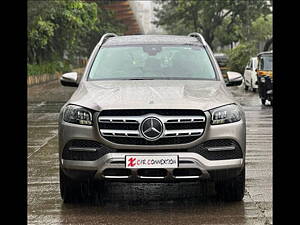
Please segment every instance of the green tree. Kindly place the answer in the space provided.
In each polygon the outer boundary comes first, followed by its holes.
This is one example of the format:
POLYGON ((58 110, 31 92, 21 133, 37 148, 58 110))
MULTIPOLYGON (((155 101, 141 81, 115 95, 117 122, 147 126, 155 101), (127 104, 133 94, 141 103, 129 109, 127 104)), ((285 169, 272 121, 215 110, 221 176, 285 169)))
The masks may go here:
POLYGON ((229 62, 228 66, 230 67, 230 70, 235 71, 241 73, 243 73, 246 65, 248 61, 251 56, 255 56, 258 53, 254 43, 252 42, 245 42, 247 43, 242 43, 237 46, 237 47, 230 51, 229 56, 229 62))
POLYGON ((272 14, 268 15, 266 17, 262 16, 253 21, 250 28, 250 33, 248 37, 246 38, 249 40, 265 41, 269 40, 272 36, 272 14))
MULTIPOLYGON (((257 1, 250 0, 246 1, 232 0, 188 0, 178 0, 174 1, 170 0, 165 1, 163 0, 156 0, 161 6, 155 9, 157 19, 154 24, 162 26, 166 31, 172 34, 182 34, 181 32, 191 31, 200 32, 204 37, 208 43, 213 49, 216 47, 214 41, 216 39, 216 35, 221 35, 219 30, 223 25, 226 34, 234 34, 229 36, 233 40, 241 38, 236 27, 239 26, 250 27, 251 23, 262 14, 266 15, 270 13, 270 2, 263 0, 255 0, 257 1), (178 24, 180 29, 176 29, 178 24)), ((230 40, 226 40, 227 44, 230 40)))
POLYGON ((30 0, 28 4, 28 63, 39 63, 49 61, 56 59, 63 59, 64 53, 68 53, 69 58, 76 56, 88 56, 97 41, 99 41, 101 35, 106 32, 122 32, 122 26, 115 21, 113 17, 114 15, 101 7, 102 2, 91 2, 75 0, 74 1, 64 0, 40 1, 36 1, 30 0))
POLYGON ((71 53, 76 52, 80 47, 80 36, 85 35, 91 30, 95 29, 95 25, 97 20, 97 6, 94 2, 92 4, 79 1, 54 0, 54 1, 28 1, 28 7, 29 11, 28 13, 30 21, 28 25, 28 47, 30 50, 28 55, 29 61, 38 63, 42 61, 49 60, 54 57, 62 58, 65 50, 71 53))

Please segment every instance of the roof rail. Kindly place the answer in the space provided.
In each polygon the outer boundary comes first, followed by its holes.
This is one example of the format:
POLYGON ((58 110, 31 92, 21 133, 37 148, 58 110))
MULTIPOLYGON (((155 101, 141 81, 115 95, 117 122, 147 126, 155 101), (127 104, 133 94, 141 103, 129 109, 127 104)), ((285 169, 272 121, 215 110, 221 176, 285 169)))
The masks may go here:
POLYGON ((202 35, 199 33, 193 32, 195 33, 191 33, 187 35, 190 37, 194 37, 198 39, 203 45, 206 45, 206 42, 202 35))
POLYGON ((116 37, 119 36, 114 33, 107 33, 103 35, 100 40, 98 44, 101 46, 108 38, 112 37, 116 37))

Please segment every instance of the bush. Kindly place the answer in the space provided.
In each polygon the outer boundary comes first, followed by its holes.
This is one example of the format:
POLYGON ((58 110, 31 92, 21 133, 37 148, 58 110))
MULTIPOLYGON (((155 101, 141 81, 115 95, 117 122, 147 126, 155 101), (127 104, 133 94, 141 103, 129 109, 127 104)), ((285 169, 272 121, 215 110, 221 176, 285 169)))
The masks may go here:
POLYGON ((254 44, 250 42, 246 42, 248 43, 242 43, 237 46, 237 47, 230 51, 229 56, 229 64, 228 64, 231 70, 236 72, 243 73, 246 65, 251 57, 254 57, 258 53, 254 44))
POLYGON ((39 64, 27 64, 27 72, 28 76, 35 75, 49 74, 53 74, 59 72, 61 73, 70 72, 72 69, 70 64, 66 62, 58 61, 52 61, 54 62, 50 62, 39 64))

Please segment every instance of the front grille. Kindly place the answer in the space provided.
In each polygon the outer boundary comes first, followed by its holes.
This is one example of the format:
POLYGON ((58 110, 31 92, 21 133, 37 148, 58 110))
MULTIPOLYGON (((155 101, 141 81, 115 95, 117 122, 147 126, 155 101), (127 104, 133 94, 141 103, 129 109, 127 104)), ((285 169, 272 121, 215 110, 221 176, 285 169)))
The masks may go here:
POLYGON ((141 110, 105 110, 101 112, 98 118, 99 131, 102 137, 111 142, 119 144, 138 145, 167 145, 189 143, 199 138, 204 132, 206 122, 206 118, 204 112, 200 110, 186 110, 146 109, 141 110), (140 127, 143 121, 149 117, 153 117, 157 118, 162 122, 164 129, 163 134, 157 140, 148 140, 144 138, 140 131, 140 127))

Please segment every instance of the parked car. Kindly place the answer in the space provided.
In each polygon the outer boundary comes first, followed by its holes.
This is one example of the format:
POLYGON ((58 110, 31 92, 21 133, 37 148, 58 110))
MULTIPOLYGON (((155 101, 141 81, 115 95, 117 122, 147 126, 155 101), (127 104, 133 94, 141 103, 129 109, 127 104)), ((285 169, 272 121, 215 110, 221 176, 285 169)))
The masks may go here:
POLYGON ((252 57, 247 64, 244 73, 244 86, 245 90, 248 90, 250 88, 253 92, 257 92, 256 91, 258 87, 257 78, 257 71, 256 73, 257 65, 257 57, 252 57))
MULTIPOLYGON (((239 201, 243 199, 245 186, 246 130, 245 115, 241 106, 233 97, 227 88, 211 50, 200 33, 192 33, 187 36, 161 35, 140 35, 118 36, 114 34, 105 34, 93 50, 82 78, 78 85, 77 73, 71 72, 61 76, 61 84, 67 86, 78 86, 75 92, 62 108, 59 115, 59 167, 61 196, 64 202, 72 202, 80 196, 85 198, 96 189, 100 191, 104 181, 135 182, 182 182, 208 180, 215 182, 216 191, 219 197, 227 201, 239 201)), ((241 85, 243 75, 233 72, 228 72, 228 86, 241 85)))
POLYGON ((267 99, 269 101, 272 106, 273 102, 273 73, 272 75, 273 67, 273 51, 268 51, 266 52, 262 52, 257 55, 258 59, 258 65, 257 72, 258 82, 259 96, 263 105, 265 105, 267 99))
POLYGON ((229 71, 228 62, 229 58, 228 57, 225 53, 215 53, 214 56, 217 61, 219 66, 224 79, 227 84, 228 80, 228 77, 227 72, 229 71))

